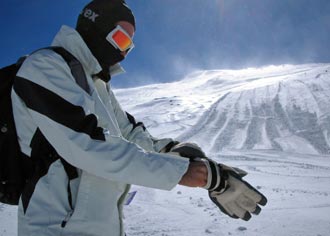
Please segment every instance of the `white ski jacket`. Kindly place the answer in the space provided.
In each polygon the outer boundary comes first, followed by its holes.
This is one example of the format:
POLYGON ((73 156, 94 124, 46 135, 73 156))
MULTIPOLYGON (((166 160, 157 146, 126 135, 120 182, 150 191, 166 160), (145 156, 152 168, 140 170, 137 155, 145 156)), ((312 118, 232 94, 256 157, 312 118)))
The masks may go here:
POLYGON ((87 77, 91 93, 87 93, 77 85, 68 65, 61 56, 50 50, 42 50, 38 51, 27 58, 18 72, 16 82, 25 92, 19 92, 14 88, 12 92, 13 111, 21 149, 23 153, 30 157, 33 156, 34 143, 38 143, 36 133, 40 132, 63 159, 78 169, 78 177, 69 181, 62 160, 49 161, 45 155, 43 165, 45 169, 35 176, 26 188, 20 200, 18 212, 18 236, 124 236, 122 217, 122 209, 125 198, 131 184, 166 190, 170 190, 178 183, 188 167, 188 160, 177 156, 157 153, 172 140, 168 139, 155 140, 143 127, 135 124, 127 116, 118 103, 113 93, 102 80, 90 77, 102 69, 80 36, 75 30, 64 25, 55 38, 52 45, 63 47, 77 58, 82 64, 87 77))

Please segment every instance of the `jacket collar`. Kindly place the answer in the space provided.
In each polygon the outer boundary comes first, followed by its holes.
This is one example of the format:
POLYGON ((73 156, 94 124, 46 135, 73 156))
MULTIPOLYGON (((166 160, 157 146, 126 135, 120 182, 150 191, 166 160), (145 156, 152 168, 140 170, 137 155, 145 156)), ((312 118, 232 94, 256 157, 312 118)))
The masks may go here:
MULTIPOLYGON (((99 73, 102 69, 96 58, 93 55, 79 34, 76 30, 68 26, 63 25, 57 34, 52 42, 52 46, 59 46, 64 48, 72 54, 79 60, 86 71, 90 75, 94 75, 99 73)), ((121 64, 117 64, 110 68, 110 73, 112 77, 116 74, 124 73, 124 69, 119 65, 121 64)))

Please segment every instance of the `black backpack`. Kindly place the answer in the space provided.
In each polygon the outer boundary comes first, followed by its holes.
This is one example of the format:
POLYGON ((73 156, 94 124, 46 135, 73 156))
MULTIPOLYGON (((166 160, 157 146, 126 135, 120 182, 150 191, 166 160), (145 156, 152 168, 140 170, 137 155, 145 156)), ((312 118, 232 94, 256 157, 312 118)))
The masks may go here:
MULTIPOLYGON (((20 197, 25 185, 33 174, 34 168, 34 162, 20 151, 13 115, 11 97, 11 92, 15 77, 17 72, 27 56, 26 56, 19 59, 17 63, 8 66, 0 69, 0 202, 12 205, 17 205, 20 197)), ((71 70, 71 72, 77 83, 81 87, 87 92, 89 93, 89 89, 85 73, 79 61, 71 54, 62 47, 49 47, 38 50, 52 50, 63 57, 63 58, 68 64, 71 70)))

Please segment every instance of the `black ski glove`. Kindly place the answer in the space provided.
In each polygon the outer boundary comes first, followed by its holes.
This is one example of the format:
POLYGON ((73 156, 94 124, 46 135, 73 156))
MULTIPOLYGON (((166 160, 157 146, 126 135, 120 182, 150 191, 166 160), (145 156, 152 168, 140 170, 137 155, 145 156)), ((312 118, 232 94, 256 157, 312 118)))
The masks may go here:
POLYGON ((169 151, 169 152, 177 154, 183 157, 186 157, 192 160, 193 160, 196 158, 206 158, 205 154, 203 151, 197 144, 188 142, 184 142, 174 145, 169 151))
POLYGON ((257 215, 260 213, 261 209, 259 205, 265 206, 267 202, 266 197, 248 183, 242 179, 248 173, 238 168, 231 167, 221 164, 219 164, 209 159, 204 161, 208 169, 208 182, 205 187, 209 192, 209 196, 212 201, 217 205, 222 212, 233 218, 239 218, 248 221, 251 217, 251 213, 257 215))

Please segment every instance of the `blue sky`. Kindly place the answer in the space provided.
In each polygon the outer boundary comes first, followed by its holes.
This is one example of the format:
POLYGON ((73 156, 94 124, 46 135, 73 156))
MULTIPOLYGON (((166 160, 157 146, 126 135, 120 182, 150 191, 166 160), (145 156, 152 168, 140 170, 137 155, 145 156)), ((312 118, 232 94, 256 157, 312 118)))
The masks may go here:
MULTIPOLYGON (((272 64, 294 63, 292 64, 330 62, 330 0, 127 0, 135 14, 137 22, 137 31, 134 39, 136 47, 123 63, 127 73, 113 78, 112 83, 117 87, 135 86, 151 83, 172 81, 180 79, 194 70, 207 69, 231 69, 249 67, 255 67, 272 64)), ((16 0, 2 0, 2 9, 0 19, 1 36, 0 47, 1 54, 0 63, 1 67, 13 62, 21 55, 29 53, 35 49, 49 45, 60 26, 64 24, 74 27, 77 16, 84 5, 90 1, 83 0, 32 0, 28 1, 16 0)))

